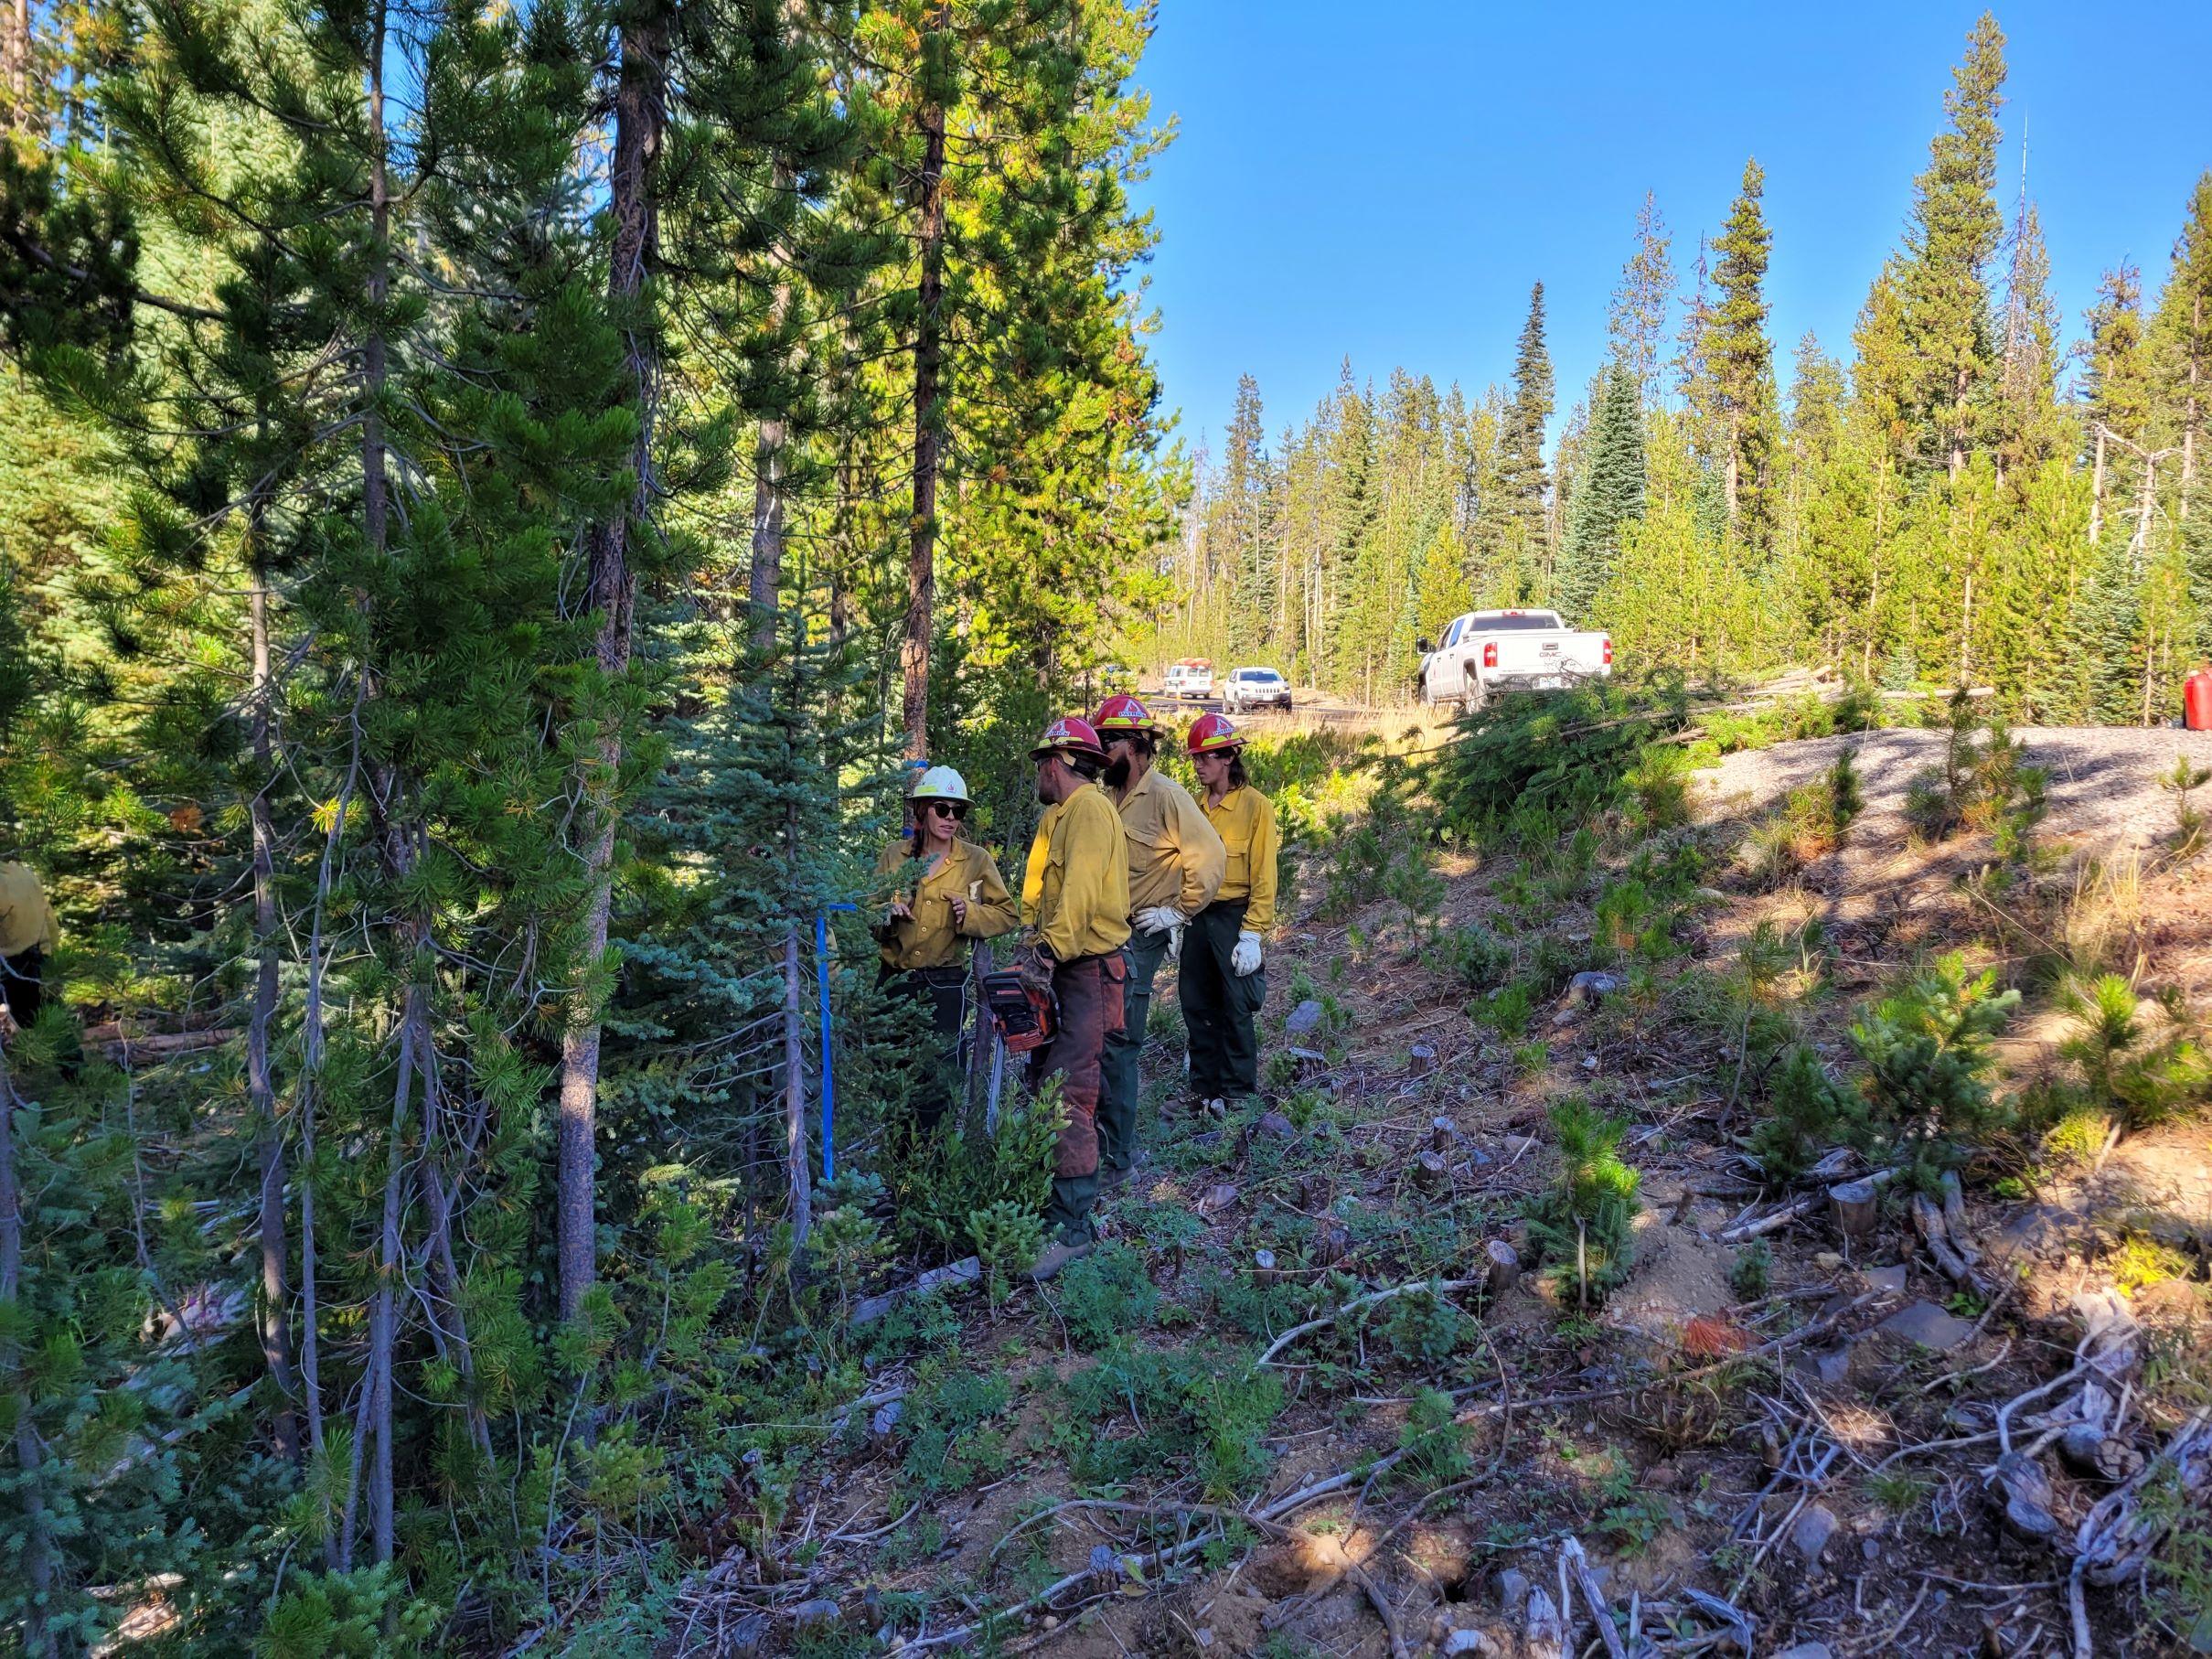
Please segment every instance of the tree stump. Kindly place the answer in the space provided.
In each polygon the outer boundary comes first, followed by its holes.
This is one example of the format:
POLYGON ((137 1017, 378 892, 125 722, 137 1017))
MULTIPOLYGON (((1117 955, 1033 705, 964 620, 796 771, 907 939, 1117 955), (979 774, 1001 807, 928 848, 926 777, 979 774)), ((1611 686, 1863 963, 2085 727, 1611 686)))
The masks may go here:
POLYGON ((1486 1294, 1493 1300, 1502 1297, 1512 1290, 1518 1282, 1522 1268, 1519 1255, 1512 1245, 1503 1240, 1492 1240, 1485 1245, 1484 1255, 1487 1262, 1486 1294))
POLYGON ((1860 1238, 1873 1233, 1877 1218, 1879 1186, 1872 1180, 1864 1178, 1830 1186, 1829 1193, 1837 1230, 1846 1238, 1860 1238))

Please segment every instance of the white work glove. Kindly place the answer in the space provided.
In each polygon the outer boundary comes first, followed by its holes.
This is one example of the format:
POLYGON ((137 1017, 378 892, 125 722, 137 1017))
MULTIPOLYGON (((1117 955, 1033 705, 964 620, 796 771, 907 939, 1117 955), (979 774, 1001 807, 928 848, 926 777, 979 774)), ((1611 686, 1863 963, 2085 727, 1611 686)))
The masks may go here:
POLYGON ((1176 926, 1168 929, 1169 944, 1164 958, 1168 965, 1179 964, 1185 928, 1181 926, 1176 926))
POLYGON ((1148 908, 1138 912, 1135 918, 1137 930, 1149 934, 1179 932, 1188 922, 1188 917, 1171 906, 1161 905, 1148 908))
POLYGON ((1231 964, 1234 973, 1240 977, 1248 976, 1261 968, 1263 957, 1260 936, 1256 932, 1247 930, 1240 932, 1232 956, 1231 964))

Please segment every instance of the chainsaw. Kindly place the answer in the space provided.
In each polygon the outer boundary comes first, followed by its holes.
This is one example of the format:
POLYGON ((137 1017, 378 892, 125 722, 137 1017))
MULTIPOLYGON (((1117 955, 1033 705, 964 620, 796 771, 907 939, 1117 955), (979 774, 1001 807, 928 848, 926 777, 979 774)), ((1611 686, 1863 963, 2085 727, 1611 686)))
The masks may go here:
POLYGON ((1031 988, 1017 971, 1004 970, 985 975, 982 983, 984 1003, 1006 1051, 1019 1054, 1044 1045, 1053 1037, 1056 1023, 1053 1000, 1050 993, 1031 988))

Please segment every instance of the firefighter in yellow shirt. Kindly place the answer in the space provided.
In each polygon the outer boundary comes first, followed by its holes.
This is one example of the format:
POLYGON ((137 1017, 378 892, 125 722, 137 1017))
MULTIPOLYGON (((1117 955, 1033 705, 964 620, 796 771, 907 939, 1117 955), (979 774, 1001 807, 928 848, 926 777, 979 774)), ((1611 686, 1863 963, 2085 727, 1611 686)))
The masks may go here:
POLYGON ((0 861, 0 999, 17 1028, 27 1028, 37 1020, 43 997, 42 977, 46 955, 59 946, 58 920, 35 873, 23 864, 0 861))
POLYGON ((1124 694, 1106 699, 1094 722, 1109 756, 1103 782, 1116 801, 1127 839, 1130 897, 1129 979, 1125 1004, 1125 1030, 1106 1039, 1098 1126, 1103 1180, 1111 1187, 1125 1180, 1137 1159, 1137 1115, 1140 1091, 1139 1064, 1155 978, 1162 964, 1179 960, 1186 927, 1214 898, 1225 867, 1223 840, 1185 788, 1154 765, 1160 729, 1137 697, 1124 694))
POLYGON ((1112 801, 1095 784, 1107 761, 1094 728, 1079 718, 1065 717, 1048 726, 1035 749, 1038 800, 1047 808, 1031 859, 1035 900, 1027 904, 1032 882, 1025 880, 1029 952, 1025 973, 1048 978, 1056 1020, 1052 1041, 1031 1054, 1030 1081, 1033 1090, 1051 1074, 1061 1073, 1066 1118, 1056 1150, 1053 1195, 1046 1212, 1048 1244, 1030 1275, 1042 1282, 1092 1249, 1095 1236, 1090 1218, 1099 1187, 1098 1109, 1104 1044, 1122 1027, 1127 966, 1123 948, 1129 936, 1128 865, 1122 821, 1112 801))
POLYGON ((1263 938, 1275 921, 1279 838, 1273 804, 1249 784, 1240 757, 1245 741, 1224 716, 1207 713, 1192 724, 1186 744, 1202 789, 1205 814, 1225 846, 1225 871, 1214 899, 1191 924, 1181 960, 1179 992, 1189 1039, 1191 1090, 1210 1115, 1225 1116, 1228 1101, 1257 1090, 1256 1017, 1266 997, 1263 938))
POLYGON ((959 1066, 968 979, 968 954, 973 942, 1010 932, 1019 924, 1012 902, 990 854, 957 835, 971 804, 962 775, 948 766, 934 766, 923 772, 907 797, 915 819, 911 840, 903 836, 885 848, 878 862, 877 875, 897 882, 893 900, 876 929, 882 962, 882 978, 892 991, 926 1006, 944 1065, 914 1101, 917 1127, 925 1135, 941 1120, 950 1102, 949 1077, 959 1066))

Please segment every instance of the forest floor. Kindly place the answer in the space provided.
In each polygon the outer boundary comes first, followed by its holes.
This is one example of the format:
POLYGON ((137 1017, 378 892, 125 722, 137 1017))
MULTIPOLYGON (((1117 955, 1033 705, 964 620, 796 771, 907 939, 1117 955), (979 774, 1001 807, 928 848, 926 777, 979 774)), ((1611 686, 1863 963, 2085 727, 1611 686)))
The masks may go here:
MULTIPOLYGON (((871 1354, 871 1391, 827 1437, 839 1460, 792 1501, 775 1560, 727 1557, 687 1585, 668 1652, 850 1654, 960 1649, 1067 1655, 1501 1654, 2073 1654, 2067 1548, 2082 1517, 2212 1402, 2212 1146, 2200 1118, 1968 1184, 1951 1237, 1981 1256, 1963 1280, 1940 1268, 1901 1204, 1847 1238, 1816 1183, 1779 1189, 1742 1155, 1764 1081, 1746 1033, 1771 1011, 1842 1070, 1854 1011, 1926 952, 1961 947, 2026 992, 2000 1051, 2007 1092, 2055 1074, 2069 1023, 2036 967, 2037 927, 2196 999, 2212 953, 2212 866, 2160 851, 2175 806, 2156 787, 2178 734, 2106 733, 2087 787, 2055 786, 2031 895, 1967 880, 1991 858, 1985 835, 1923 845, 1896 810, 1888 774, 1917 762, 1925 733, 1870 733, 1863 747, 1869 808, 1838 848, 1782 879, 1750 879, 1739 846, 1776 795, 1822 771, 1841 739, 1776 745, 1704 775, 1695 896, 1624 959, 1602 904, 1640 846, 1619 830, 1558 854, 1443 854, 1432 902, 1294 915, 1270 958, 1262 1098, 1221 1124, 1181 1111, 1172 990, 1154 1013, 1145 1130, 1151 1162, 1102 1206, 1103 1247, 1049 1288, 901 1302, 871 1354), (1553 1274, 1491 1283, 1488 1247, 1528 1244, 1523 1206, 1556 1177, 1548 1108, 1574 1094, 1630 1119, 1621 1154, 1642 1177, 1633 1269, 1598 1308, 1553 1274), (2103 1435, 2071 1462, 2054 1449, 2093 1358, 2125 1339, 2103 1435), (1617 970, 1608 992, 1507 1009, 1533 963, 1549 987, 1588 967, 1617 970)), ((2174 1620, 2212 1580, 2212 1536, 2185 1516, 2159 1568, 2080 1598, 2096 1652, 2180 1652, 2174 1620)), ((2088 733, 2026 734, 2078 760, 2088 733)))

